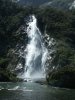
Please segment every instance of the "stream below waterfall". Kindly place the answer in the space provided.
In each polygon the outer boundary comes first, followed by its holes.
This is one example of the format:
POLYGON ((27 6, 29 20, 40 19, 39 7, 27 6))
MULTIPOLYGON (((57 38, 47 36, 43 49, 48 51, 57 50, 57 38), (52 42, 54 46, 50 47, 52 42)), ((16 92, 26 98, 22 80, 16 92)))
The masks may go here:
POLYGON ((0 83, 0 100, 75 100, 75 90, 65 89, 58 88, 52 87, 45 85, 41 85, 36 83, 30 82, 23 82, 15 83, 11 83, 5 82, 7 83, 0 83))

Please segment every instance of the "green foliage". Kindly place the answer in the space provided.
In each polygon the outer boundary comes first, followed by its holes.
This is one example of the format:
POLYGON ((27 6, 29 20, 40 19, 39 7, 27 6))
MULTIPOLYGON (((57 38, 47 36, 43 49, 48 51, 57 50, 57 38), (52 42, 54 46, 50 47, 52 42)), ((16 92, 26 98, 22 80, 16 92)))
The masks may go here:
MULTIPOLYGON (((16 44, 20 42, 19 41, 23 40, 22 37, 22 35, 17 35, 18 33, 17 34, 18 29, 22 26, 21 25, 25 24, 24 22, 24 18, 31 13, 31 9, 29 8, 23 8, 16 4, 17 3, 12 3, 11 0, 0 0, 0 81, 15 81, 13 80, 17 81, 18 79, 17 80, 16 75, 9 71, 7 67, 10 61, 11 61, 11 57, 7 57, 9 52, 11 48, 15 48, 16 44)), ((25 33, 24 38, 26 35, 25 33)), ((25 40, 24 41, 25 43, 25 40)))
MULTIPOLYGON (((1 56, 0 63, 0 67, 1 69, 0 74, 5 77, 3 78, 8 77, 5 79, 10 80, 15 80, 16 76, 11 73, 7 70, 3 70, 6 68, 7 68, 7 63, 8 65, 9 59, 7 57, 8 50, 14 47, 17 43, 18 41, 18 44, 21 38, 22 40, 22 35, 17 35, 16 33, 19 27, 23 24, 24 24, 24 18, 28 15, 34 13, 35 13, 36 16, 38 20, 38 25, 39 27, 43 34, 46 28, 47 35, 48 34, 55 39, 57 43, 56 48, 56 53, 54 58, 52 62, 52 66, 55 66, 55 70, 54 68, 51 72, 51 69, 49 69, 48 76, 48 82, 53 79, 53 81, 62 80, 68 80, 69 83, 70 81, 72 76, 74 75, 73 79, 72 79, 73 81, 75 77, 75 10, 69 11, 65 11, 54 9, 49 7, 34 9, 30 7, 31 8, 25 7, 27 8, 23 8, 19 6, 14 3, 13 3, 9 0, 1 0, 0 3, 0 50, 0 58, 1 56), (69 78, 69 80, 64 78, 69 78)), ((67 83, 66 81, 65 83, 67 83)), ((59 0, 58 1, 59 3, 59 0)))
POLYGON ((48 7, 47 8, 38 10, 37 13, 38 23, 38 27, 39 25, 41 30, 43 33, 46 26, 46 30, 47 34, 48 34, 55 39, 56 39, 57 43, 56 49, 57 53, 56 51, 56 56, 55 58, 57 63, 62 66, 69 64, 71 64, 74 59, 75 47, 75 43, 74 45, 75 41, 75 38, 74 40, 75 34, 75 24, 74 26, 75 15, 74 11, 63 11, 55 9, 48 7))
POLYGON ((55 39, 57 43, 56 48, 56 52, 54 58, 49 68, 47 75, 47 79, 48 83, 53 84, 59 86, 68 87, 72 87, 72 83, 74 83, 73 86, 74 88, 75 86, 75 81, 74 81, 75 79, 75 10, 71 11, 64 11, 55 9, 48 7, 37 11, 38 25, 38 27, 39 25, 42 32, 46 31, 43 29, 46 29, 47 34, 48 34, 55 39), (55 68, 54 67, 53 71, 51 66, 54 66, 55 68), (71 84, 67 85, 69 81, 69 83, 71 84))
POLYGON ((49 73, 49 76, 47 78, 48 84, 60 87, 73 88, 74 90, 75 86, 75 68, 73 67, 66 66, 57 70, 52 71, 54 72, 49 73))
POLYGON ((24 25, 24 20, 25 16, 26 16, 31 13, 30 11, 32 10, 28 8, 23 8, 14 3, 11 2, 11 0, 0 0, 0 50, 1 48, 0 52, 0 56, 2 56, 7 54, 9 48, 15 47, 15 46, 19 40, 19 38, 17 41, 15 34, 16 36, 16 32, 23 23, 24 25))
POLYGON ((69 47, 70 46, 65 46, 60 43, 60 40, 59 43, 57 47, 56 55, 52 63, 53 63, 57 66, 59 67, 63 67, 68 65, 69 66, 75 66, 74 62, 75 60, 75 53, 74 55, 75 51, 75 50, 69 47))
POLYGON ((6 82, 7 81, 12 82, 10 81, 15 82, 20 81, 17 77, 17 75, 13 73, 8 70, 0 69, 0 81, 2 82, 6 82))
POLYGON ((8 66, 9 59, 7 58, 0 58, 0 68, 6 68, 7 64, 8 66))

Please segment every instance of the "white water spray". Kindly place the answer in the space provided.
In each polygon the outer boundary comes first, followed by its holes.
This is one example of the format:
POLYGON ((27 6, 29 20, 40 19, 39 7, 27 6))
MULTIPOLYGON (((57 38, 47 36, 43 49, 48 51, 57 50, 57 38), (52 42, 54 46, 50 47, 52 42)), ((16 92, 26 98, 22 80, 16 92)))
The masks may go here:
POLYGON ((26 60, 25 66, 25 70, 23 76, 22 74, 22 78, 44 78, 45 76, 45 65, 47 58, 48 51, 47 50, 43 42, 41 33, 38 27, 37 26, 37 20, 34 15, 30 17, 30 21, 26 24, 28 25, 27 30, 27 34, 29 39, 26 49, 24 50, 25 56, 25 62, 26 60))
MULTIPOLYGON (((37 20, 34 15, 32 16, 30 16, 28 21, 27 19, 27 29, 25 26, 24 31, 25 32, 26 32, 28 37, 28 41, 27 45, 23 51, 23 49, 19 49, 19 56, 23 58, 24 59, 25 59, 24 63, 21 62, 21 61, 18 63, 16 69, 15 67, 15 71, 19 72, 20 71, 19 75, 18 76, 18 77, 23 79, 27 81, 28 79, 28 81, 31 80, 43 79, 44 77, 44 80, 46 76, 46 72, 48 72, 48 69, 52 68, 51 69, 51 70, 54 69, 54 65, 53 67, 51 63, 53 59, 53 56, 50 55, 53 55, 55 52, 55 47, 54 49, 56 42, 56 41, 47 34, 46 30, 47 26, 46 25, 45 31, 46 32, 42 35, 38 27, 37 26, 37 20)), ((20 47, 22 48, 25 46, 20 47)))

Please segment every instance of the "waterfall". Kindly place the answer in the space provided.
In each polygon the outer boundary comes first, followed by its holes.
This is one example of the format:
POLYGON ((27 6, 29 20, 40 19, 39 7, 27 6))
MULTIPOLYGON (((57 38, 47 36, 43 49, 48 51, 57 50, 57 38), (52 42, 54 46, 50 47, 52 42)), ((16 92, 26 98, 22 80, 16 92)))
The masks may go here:
POLYGON ((45 76, 45 65, 47 57, 48 51, 44 44, 41 33, 38 27, 37 26, 37 20, 34 15, 32 15, 27 23, 27 27, 26 32, 28 36, 28 43, 24 51, 25 60, 25 64, 24 75, 23 73, 22 78, 44 78, 45 76))
MULTIPOLYGON (((45 28, 45 33, 42 35, 38 27, 37 26, 37 20, 35 16, 33 14, 32 17, 31 15, 27 21, 27 28, 24 29, 27 34, 28 38, 28 42, 24 50, 24 51, 21 52, 21 49, 19 55, 25 59, 25 66, 23 63, 24 67, 24 70, 23 68, 24 72, 23 73, 18 75, 19 78, 22 78, 27 80, 28 79, 36 79, 45 78, 46 74, 45 71, 46 73, 46 69, 48 72, 48 68, 52 66, 50 66, 52 59, 51 55, 54 51, 53 50, 53 45, 56 43, 52 42, 55 40, 53 38, 49 38, 51 37, 46 33, 46 29, 45 28)), ((18 69, 22 69, 22 63, 19 62, 19 63, 16 68, 16 70, 18 69)))

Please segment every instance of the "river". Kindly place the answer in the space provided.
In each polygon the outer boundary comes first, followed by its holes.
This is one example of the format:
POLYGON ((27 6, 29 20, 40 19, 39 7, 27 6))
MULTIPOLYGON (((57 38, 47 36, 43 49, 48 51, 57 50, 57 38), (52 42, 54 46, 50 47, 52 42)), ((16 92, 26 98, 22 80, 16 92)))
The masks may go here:
POLYGON ((31 82, 21 82, 13 83, 9 82, 11 83, 5 82, 7 83, 0 83, 0 100, 75 100, 75 90, 65 89, 57 88, 45 85, 41 85, 37 83, 31 82))

